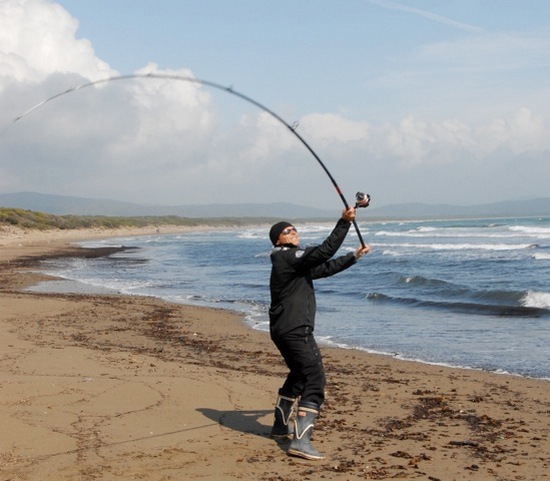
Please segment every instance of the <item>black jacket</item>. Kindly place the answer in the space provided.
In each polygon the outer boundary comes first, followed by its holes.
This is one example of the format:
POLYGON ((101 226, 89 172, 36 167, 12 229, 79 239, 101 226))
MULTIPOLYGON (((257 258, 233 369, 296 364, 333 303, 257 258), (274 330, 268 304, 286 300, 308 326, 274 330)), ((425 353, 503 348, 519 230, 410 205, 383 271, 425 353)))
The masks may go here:
POLYGON ((271 304, 269 312, 271 337, 277 337, 301 326, 309 326, 313 332, 315 322, 316 302, 313 281, 315 279, 331 276, 348 268, 356 262, 355 255, 351 252, 342 256, 332 259, 342 244, 350 228, 350 222, 340 219, 331 233, 321 245, 310 247, 304 249, 292 246, 275 247, 271 254, 272 267, 270 280, 271 304))

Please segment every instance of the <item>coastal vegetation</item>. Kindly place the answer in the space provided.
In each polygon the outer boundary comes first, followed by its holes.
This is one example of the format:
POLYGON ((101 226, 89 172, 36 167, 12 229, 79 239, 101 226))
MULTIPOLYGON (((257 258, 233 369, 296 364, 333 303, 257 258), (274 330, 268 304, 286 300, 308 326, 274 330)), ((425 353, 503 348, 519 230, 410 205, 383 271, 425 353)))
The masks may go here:
POLYGON ((229 217, 209 218, 192 218, 176 216, 96 216, 74 215, 57 215, 41 212, 16 208, 0 207, 0 227, 17 227, 25 229, 47 230, 54 229, 67 230, 71 229, 100 228, 112 229, 126 227, 141 227, 166 225, 177 226, 231 226, 248 225, 269 222, 271 219, 254 217, 238 218, 229 217))

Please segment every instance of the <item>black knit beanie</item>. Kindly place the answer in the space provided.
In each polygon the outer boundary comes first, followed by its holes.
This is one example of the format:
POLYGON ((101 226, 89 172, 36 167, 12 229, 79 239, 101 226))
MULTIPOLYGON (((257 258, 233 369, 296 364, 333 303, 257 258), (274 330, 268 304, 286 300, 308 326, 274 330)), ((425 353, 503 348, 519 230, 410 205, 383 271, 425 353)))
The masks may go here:
POLYGON ((270 230, 269 235, 271 241, 274 246, 275 246, 280 235, 284 229, 288 227, 292 227, 291 223, 285 221, 281 221, 273 225, 270 230))

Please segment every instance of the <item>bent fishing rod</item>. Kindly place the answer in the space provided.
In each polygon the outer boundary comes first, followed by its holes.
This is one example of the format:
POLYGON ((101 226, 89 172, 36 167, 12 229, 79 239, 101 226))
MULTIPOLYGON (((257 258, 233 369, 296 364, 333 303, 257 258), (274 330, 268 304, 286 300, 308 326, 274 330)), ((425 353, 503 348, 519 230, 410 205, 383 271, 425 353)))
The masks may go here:
MULTIPOLYGON (((8 126, 20 120, 24 117, 48 102, 70 93, 99 84, 113 81, 133 79, 137 78, 173 80, 184 81, 196 84, 208 86, 231 94, 257 107, 270 115, 286 127, 303 144, 316 160, 329 178, 347 211, 350 207, 343 193, 335 179, 321 159, 313 149, 300 134, 296 131, 296 127, 288 123, 281 117, 264 105, 244 94, 235 90, 231 87, 224 86, 220 84, 206 80, 180 75, 168 74, 148 73, 146 74, 130 74, 110 77, 81 84, 47 98, 33 106, 12 121, 8 126)), ((355 208, 365 208, 369 206, 371 196, 362 192, 357 192, 356 199, 355 208)), ((365 244, 356 220, 352 221, 360 242, 364 248, 365 244)))

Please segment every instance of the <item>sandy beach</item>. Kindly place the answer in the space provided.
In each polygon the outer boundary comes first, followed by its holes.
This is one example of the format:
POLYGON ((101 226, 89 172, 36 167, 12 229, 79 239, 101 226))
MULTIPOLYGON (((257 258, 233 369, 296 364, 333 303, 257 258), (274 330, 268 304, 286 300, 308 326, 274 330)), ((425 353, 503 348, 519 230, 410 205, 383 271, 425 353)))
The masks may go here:
POLYGON ((147 229, 128 231, 74 231, 30 232, 5 227, 0 232, 0 480, 146 480, 233 479, 270 481, 395 479, 443 480, 545 480, 550 478, 550 382, 491 373, 422 364, 351 350, 322 347, 327 373, 327 400, 315 431, 314 443, 327 459, 311 462, 286 455, 286 446, 269 439, 276 391, 287 371, 267 334, 246 327, 238 313, 173 304, 147 297, 117 295, 36 293, 24 290, 47 277, 36 272, 36 262, 49 255, 103 255, 107 252, 77 248, 71 243, 80 239, 147 233, 147 229))

